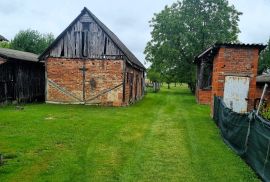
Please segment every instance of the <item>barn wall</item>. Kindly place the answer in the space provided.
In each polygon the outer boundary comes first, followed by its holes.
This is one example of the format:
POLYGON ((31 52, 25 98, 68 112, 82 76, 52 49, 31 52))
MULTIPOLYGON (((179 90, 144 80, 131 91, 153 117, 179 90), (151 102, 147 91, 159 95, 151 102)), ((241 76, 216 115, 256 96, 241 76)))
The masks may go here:
POLYGON ((79 58, 85 57, 86 58, 94 58, 98 59, 105 55, 111 55, 113 56, 118 55, 123 55, 122 51, 120 51, 113 41, 109 38, 97 23, 86 13, 85 13, 74 25, 70 27, 64 35, 50 51, 48 56, 52 57, 79 58))
POLYGON ((124 60, 107 60, 77 59, 55 58, 48 58, 46 62, 47 80, 47 97, 46 101, 49 103, 61 103, 82 104, 97 105, 118 106, 122 106, 123 94, 123 70, 124 60), (83 77, 83 73, 82 69, 84 65, 87 70, 85 72, 85 82, 83 77), (85 83, 85 90, 84 88, 84 84, 85 83))
POLYGON ((44 65, 41 63, 37 63, 26 61, 11 60, 7 60, 1 59, 0 62, 0 102, 12 101, 23 102, 44 101, 44 84, 45 86, 44 65))
POLYGON ((126 69, 125 88, 125 98, 124 100, 126 105, 127 105, 141 99, 144 95, 144 74, 143 72, 132 67, 128 65, 127 65, 126 69))
POLYGON ((10 100, 9 101, 15 100, 14 82, 15 78, 14 79, 14 73, 13 69, 12 64, 9 63, 4 59, 0 57, 0 103, 10 100))
POLYGON ((258 64, 258 53, 259 55, 258 49, 254 48, 226 48, 222 47, 217 54, 214 59, 213 66, 212 91, 211 98, 211 104, 213 107, 213 99, 215 95, 223 97, 224 91, 225 76, 246 76, 250 77, 250 84, 248 98, 248 109, 249 111, 253 109, 255 97, 256 97, 256 80, 258 64))

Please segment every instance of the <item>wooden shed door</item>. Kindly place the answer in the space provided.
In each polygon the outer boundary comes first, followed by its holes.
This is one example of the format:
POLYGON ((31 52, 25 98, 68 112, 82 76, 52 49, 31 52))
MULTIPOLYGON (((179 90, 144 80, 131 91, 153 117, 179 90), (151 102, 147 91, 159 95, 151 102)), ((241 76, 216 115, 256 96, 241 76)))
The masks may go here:
POLYGON ((248 104, 247 101, 249 89, 250 78, 248 77, 227 76, 226 76, 225 78, 224 95, 224 101, 226 105, 234 111, 238 113, 243 113, 247 112, 247 108, 248 104))

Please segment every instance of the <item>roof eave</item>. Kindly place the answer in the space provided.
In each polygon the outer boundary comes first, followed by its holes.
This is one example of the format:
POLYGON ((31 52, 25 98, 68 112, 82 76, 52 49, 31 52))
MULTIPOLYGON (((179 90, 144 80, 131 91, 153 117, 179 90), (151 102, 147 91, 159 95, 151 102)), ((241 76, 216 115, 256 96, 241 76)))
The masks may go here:
POLYGON ((199 61, 201 59, 207 55, 212 52, 214 53, 213 56, 214 54, 215 56, 215 52, 212 51, 215 51, 222 47, 236 47, 253 48, 257 48, 259 51, 259 53, 267 47, 266 45, 260 44, 242 44, 238 43, 240 44, 228 43, 215 43, 215 44, 204 51, 197 56, 195 58, 193 62, 195 64, 197 64, 199 61))

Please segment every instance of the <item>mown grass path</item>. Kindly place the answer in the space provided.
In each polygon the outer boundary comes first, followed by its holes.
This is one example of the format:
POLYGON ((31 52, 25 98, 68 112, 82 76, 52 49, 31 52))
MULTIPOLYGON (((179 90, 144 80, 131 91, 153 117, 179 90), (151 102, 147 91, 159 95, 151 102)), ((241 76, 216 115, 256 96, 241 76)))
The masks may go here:
POLYGON ((132 106, 124 108, 107 108, 84 106, 33 104, 25 106, 24 110, 15 110, 13 106, 0 108, 0 152, 4 154, 6 160, 4 165, 0 167, 0 181, 70 181, 74 182, 95 181, 227 181, 258 181, 256 176, 249 167, 224 144, 214 123, 209 116, 209 107, 197 105, 194 98, 185 87, 174 87, 170 90, 164 89, 158 94, 150 93, 140 102, 132 106))

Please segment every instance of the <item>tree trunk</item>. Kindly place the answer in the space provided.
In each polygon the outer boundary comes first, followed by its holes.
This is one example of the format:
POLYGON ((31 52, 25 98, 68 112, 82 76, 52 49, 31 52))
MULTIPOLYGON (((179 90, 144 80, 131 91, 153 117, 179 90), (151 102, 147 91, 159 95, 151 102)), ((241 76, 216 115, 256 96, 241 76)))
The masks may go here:
POLYGON ((170 83, 166 83, 168 84, 168 89, 170 89, 170 83))
POLYGON ((195 83, 190 83, 192 82, 188 83, 188 86, 192 93, 193 94, 195 94, 195 90, 196 88, 195 83))

